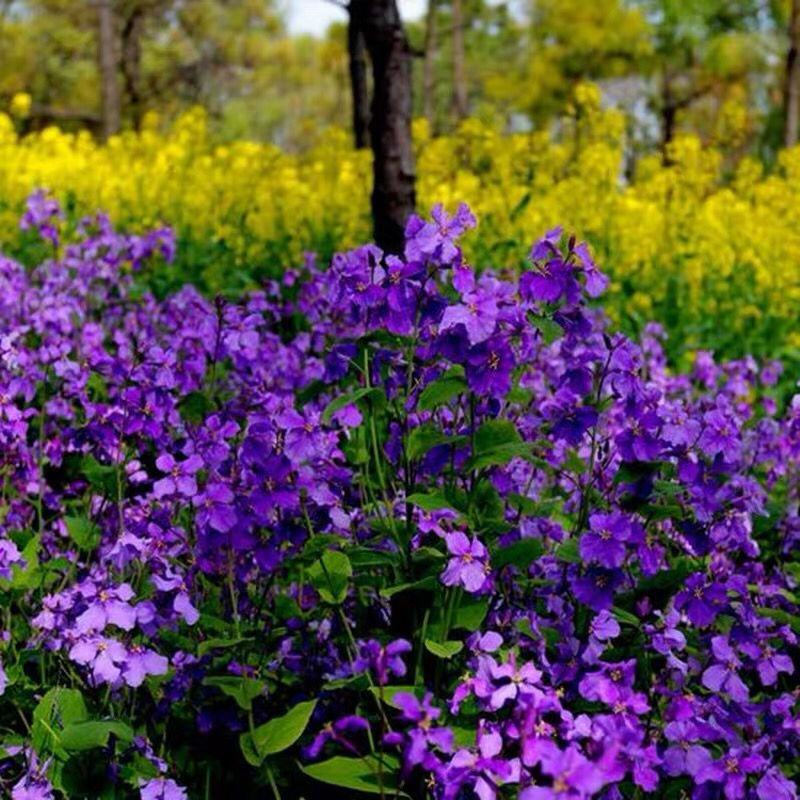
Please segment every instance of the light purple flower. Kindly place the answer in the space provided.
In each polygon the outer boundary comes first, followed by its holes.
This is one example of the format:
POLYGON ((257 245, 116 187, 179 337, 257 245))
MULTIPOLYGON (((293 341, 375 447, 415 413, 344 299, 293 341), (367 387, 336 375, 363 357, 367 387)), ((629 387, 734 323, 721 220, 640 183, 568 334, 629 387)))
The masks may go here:
POLYGON ((488 552, 481 542, 475 537, 471 540, 461 531, 445 534, 445 542, 451 557, 441 577, 444 585, 449 586, 461 585, 466 591, 473 593, 478 592, 484 584, 489 570, 487 561, 488 557, 488 552))

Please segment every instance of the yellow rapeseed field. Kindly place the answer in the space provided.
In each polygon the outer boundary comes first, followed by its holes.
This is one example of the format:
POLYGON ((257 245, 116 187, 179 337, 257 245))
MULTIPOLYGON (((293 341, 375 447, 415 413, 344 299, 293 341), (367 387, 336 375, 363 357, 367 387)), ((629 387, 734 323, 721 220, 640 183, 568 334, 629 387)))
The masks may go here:
MULTIPOLYGON (((529 244, 546 229, 559 223, 591 243, 601 265, 614 280, 605 305, 620 322, 637 324, 652 318, 664 322, 683 347, 713 346, 737 352, 781 353, 800 344, 800 148, 783 152, 769 175, 756 160, 744 159, 731 168, 721 153, 688 136, 673 142, 669 167, 655 154, 639 160, 632 180, 624 179, 624 119, 617 112, 601 109, 599 90, 586 84, 578 89, 569 119, 554 136, 547 132, 505 135, 476 120, 467 120, 453 136, 432 137, 423 121, 415 125, 419 205, 470 203, 481 224, 466 240, 466 257, 479 266, 512 267, 525 258, 529 244)), ((166 221, 178 230, 182 244, 180 275, 203 282, 209 289, 230 288, 299 263, 308 250, 327 258, 333 250, 352 246, 369 238, 369 153, 352 151, 347 132, 329 130, 314 149, 297 156, 268 144, 240 141, 221 145, 211 137, 203 111, 188 113, 164 133, 156 118, 149 118, 140 133, 123 133, 101 146, 87 133, 71 134, 52 128, 20 138, 12 117, 0 115, 0 244, 14 241, 21 204, 32 189, 44 186, 65 202, 73 217, 102 208, 118 223, 138 230, 166 221)))

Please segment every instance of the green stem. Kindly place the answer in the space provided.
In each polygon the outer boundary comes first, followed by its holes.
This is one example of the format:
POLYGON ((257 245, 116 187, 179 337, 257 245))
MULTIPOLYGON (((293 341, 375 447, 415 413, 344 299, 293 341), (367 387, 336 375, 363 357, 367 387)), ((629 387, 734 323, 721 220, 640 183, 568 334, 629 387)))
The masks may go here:
POLYGON ((265 762, 265 769, 268 780, 273 794, 274 800, 281 800, 281 795, 276 783, 274 775, 270 766, 268 762, 265 762))

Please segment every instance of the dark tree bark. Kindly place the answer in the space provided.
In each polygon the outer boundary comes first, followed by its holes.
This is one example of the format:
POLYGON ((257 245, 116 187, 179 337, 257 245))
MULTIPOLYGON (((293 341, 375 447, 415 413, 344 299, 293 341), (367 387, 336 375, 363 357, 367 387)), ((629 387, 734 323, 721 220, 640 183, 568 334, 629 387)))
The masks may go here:
POLYGON ((466 78, 466 65, 464 35, 464 24, 462 0, 452 0, 452 20, 453 28, 452 35, 453 57, 453 108, 457 121, 465 118, 468 112, 468 98, 466 78))
POLYGON ((351 14, 356 18, 363 34, 372 65, 373 95, 371 107, 370 136, 373 153, 373 172, 372 209, 375 242, 387 253, 400 253, 403 249, 405 223, 415 207, 415 181, 411 126, 411 53, 395 0, 351 0, 351 14))
POLYGON ((120 131, 121 112, 120 93, 118 77, 117 27, 112 0, 95 0, 97 9, 98 33, 98 61, 101 84, 102 129, 105 139, 120 131))
POLYGON ((800 137, 800 0, 792 0, 788 32, 789 36, 789 44, 787 52, 784 82, 784 146, 789 147, 796 145, 800 137))
POLYGON ((348 27, 348 43, 349 69, 352 103, 352 120, 355 149, 365 149, 369 144, 369 118, 368 63, 366 47, 363 32, 360 27, 355 12, 350 8, 348 27))
POLYGON ((123 24, 121 34, 121 63, 124 91, 132 122, 138 130, 143 112, 143 95, 141 81, 141 43, 144 30, 145 16, 145 9, 138 3, 132 7, 123 24))
POLYGON ((671 161, 669 154, 669 146, 674 138, 678 108, 673 104, 663 106, 661 111, 662 121, 662 139, 661 143, 662 161, 665 166, 669 165, 671 161))
POLYGON ((423 114, 432 126, 434 125, 435 107, 435 63, 437 47, 437 0, 428 0, 428 4, 425 27, 423 75, 423 114))

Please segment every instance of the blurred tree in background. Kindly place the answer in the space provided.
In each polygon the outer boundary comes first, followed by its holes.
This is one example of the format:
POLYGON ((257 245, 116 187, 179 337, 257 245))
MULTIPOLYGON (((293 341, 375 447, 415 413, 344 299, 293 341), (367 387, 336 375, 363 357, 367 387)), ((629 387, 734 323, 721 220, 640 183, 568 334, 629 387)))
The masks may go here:
MULTIPOLYGON (((424 14, 405 23, 413 64, 413 115, 427 118, 434 134, 453 131, 465 116, 478 116, 503 130, 558 129, 575 86, 586 79, 600 83, 605 103, 626 111, 630 152, 660 148, 668 161, 670 143, 678 131, 691 130, 707 142, 725 148, 733 159, 752 151, 769 160, 780 146, 797 142, 800 113, 800 0, 522 0, 429 0, 424 14)), ((0 105, 6 109, 21 92, 30 98, 21 126, 24 131, 55 123, 70 128, 87 127, 96 132, 138 127, 145 113, 156 111, 167 121, 194 104, 205 106, 219 139, 256 138, 298 151, 311 147, 327 127, 352 128, 355 142, 366 147, 370 80, 364 44, 346 14, 321 37, 289 34, 286 17, 288 0, 0 0, 0 105), (352 106, 353 85, 363 102, 352 106)), ((347 11, 348 0, 331 0, 347 11)))

